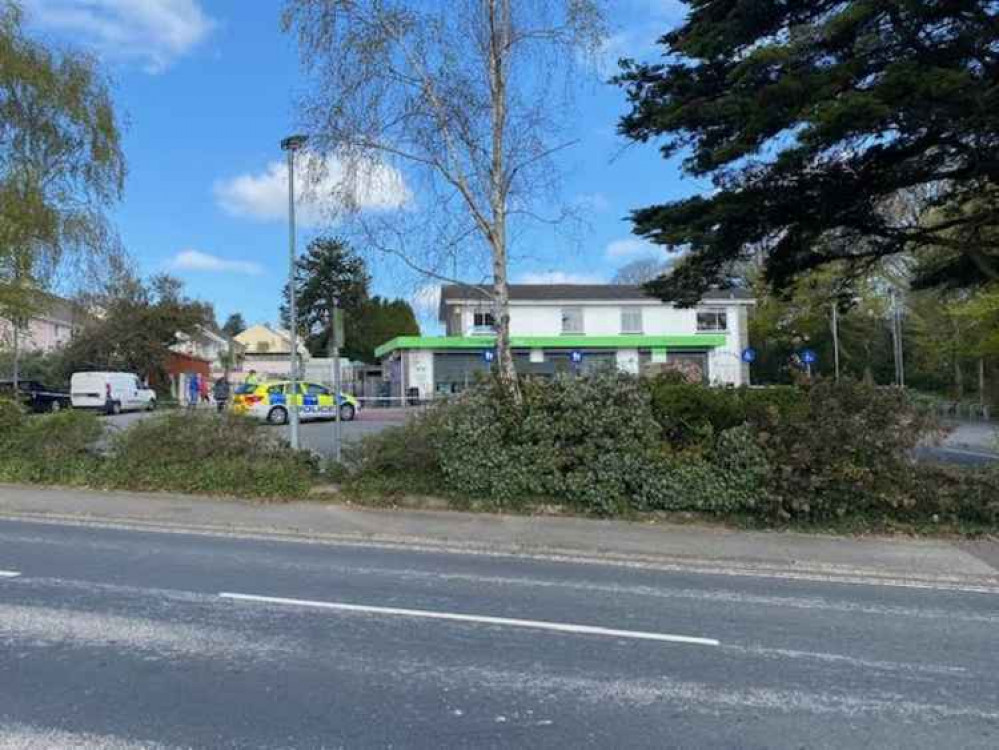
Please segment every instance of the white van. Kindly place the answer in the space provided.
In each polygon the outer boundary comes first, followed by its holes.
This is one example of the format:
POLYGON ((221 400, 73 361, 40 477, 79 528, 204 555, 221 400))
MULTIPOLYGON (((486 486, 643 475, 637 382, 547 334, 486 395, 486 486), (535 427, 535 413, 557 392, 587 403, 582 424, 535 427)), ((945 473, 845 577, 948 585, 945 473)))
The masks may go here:
POLYGON ((151 390, 143 387, 138 377, 132 373, 116 372, 77 372, 71 376, 71 400, 73 408, 88 409, 98 409, 110 414, 115 414, 131 410, 152 410, 156 407, 155 393, 151 390))

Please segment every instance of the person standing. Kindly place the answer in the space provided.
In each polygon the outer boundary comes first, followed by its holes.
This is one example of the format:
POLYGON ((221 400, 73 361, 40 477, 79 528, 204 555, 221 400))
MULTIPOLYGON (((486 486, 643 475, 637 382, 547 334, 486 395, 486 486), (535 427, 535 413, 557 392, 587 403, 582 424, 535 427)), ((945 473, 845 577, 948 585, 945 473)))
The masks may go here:
POLYGON ((252 368, 244 380, 244 385, 255 387, 259 384, 259 380, 256 371, 252 368))
POLYGON ((223 376, 216 380, 213 387, 213 394, 218 412, 222 413, 225 409, 230 396, 230 385, 225 377, 223 376))
POLYGON ((200 392, 199 378, 197 373, 190 373, 188 376, 188 409, 195 409, 198 403, 200 392))
POLYGON ((210 388, 207 376, 199 376, 199 394, 201 403, 210 404, 210 388))

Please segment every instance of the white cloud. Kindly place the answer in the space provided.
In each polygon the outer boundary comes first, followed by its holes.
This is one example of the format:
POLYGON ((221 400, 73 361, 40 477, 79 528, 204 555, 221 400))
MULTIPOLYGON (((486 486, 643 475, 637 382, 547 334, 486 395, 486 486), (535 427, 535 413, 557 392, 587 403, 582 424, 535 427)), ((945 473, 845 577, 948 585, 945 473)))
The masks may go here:
POLYGON ((183 250, 173 257, 168 264, 169 269, 180 271, 192 271, 222 273, 233 273, 249 275, 258 275, 262 273, 263 269, 261 265, 255 262, 239 260, 226 260, 213 255, 195 250, 183 250))
MULTIPOLYGON (((349 200, 362 210, 390 210, 403 207, 411 201, 412 195, 400 171, 381 162, 360 168, 355 175, 349 175, 337 160, 325 165, 317 158, 306 155, 299 158, 296 179, 296 220, 304 226, 318 226, 323 220, 322 204, 333 196, 349 192, 349 200)), ((214 186, 216 200, 220 207, 230 215, 262 221, 286 220, 287 216, 288 196, 288 179, 286 161, 272 161, 263 172, 242 175, 217 181, 214 186)))
POLYGON ((29 22, 41 29, 70 37, 75 42, 89 47, 105 58, 138 63, 149 73, 160 73, 178 58, 189 52, 208 36, 217 23, 202 10, 198 0, 25 0, 29 22))
POLYGON ((629 260, 638 258, 657 257, 663 255, 663 249, 644 240, 633 237, 629 237, 611 241, 605 249, 605 256, 612 260, 629 260))
POLYGON ((598 274, 557 271, 546 271, 542 272, 527 272, 519 275, 516 283, 527 284, 596 284, 605 283, 605 279, 598 274))

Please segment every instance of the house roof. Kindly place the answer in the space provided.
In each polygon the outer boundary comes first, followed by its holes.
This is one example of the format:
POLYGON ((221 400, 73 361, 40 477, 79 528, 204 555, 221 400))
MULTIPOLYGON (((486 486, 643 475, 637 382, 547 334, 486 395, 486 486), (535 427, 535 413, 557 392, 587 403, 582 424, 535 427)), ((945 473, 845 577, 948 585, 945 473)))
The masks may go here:
MULTIPOLYGON (((509 289, 510 300, 514 302, 527 301, 542 301, 546 302, 561 301, 661 301, 648 294, 641 286, 631 285, 599 284, 510 284, 509 289)), ((462 301, 492 301, 492 285, 463 285, 451 284, 442 286, 441 291, 440 313, 442 320, 446 304, 462 301)), ((747 290, 741 289, 709 290, 702 299, 708 302, 732 300, 749 301, 753 299, 752 294, 747 290)))
POLYGON ((75 301, 69 300, 41 290, 34 290, 35 313, 32 317, 38 320, 44 320, 71 326, 82 324, 91 317, 84 306, 75 301))

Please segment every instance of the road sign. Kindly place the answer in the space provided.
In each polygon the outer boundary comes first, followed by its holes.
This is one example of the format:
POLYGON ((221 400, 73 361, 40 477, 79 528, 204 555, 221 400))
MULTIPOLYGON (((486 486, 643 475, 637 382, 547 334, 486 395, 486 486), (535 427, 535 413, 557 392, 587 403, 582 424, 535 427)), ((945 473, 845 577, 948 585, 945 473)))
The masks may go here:
POLYGON ((742 360, 747 363, 753 363, 757 358, 757 351, 751 347, 743 350, 741 357, 742 360))
POLYGON ((817 362, 817 355, 814 350, 806 349, 801 352, 801 360, 807 365, 813 364, 817 362))
POLYGON ((573 364, 580 364, 583 360, 583 352, 576 350, 570 352, 570 359, 573 364))
POLYGON ((495 352, 492 350, 485 350, 482 355, 483 359, 487 364, 491 364, 495 359, 495 352))

